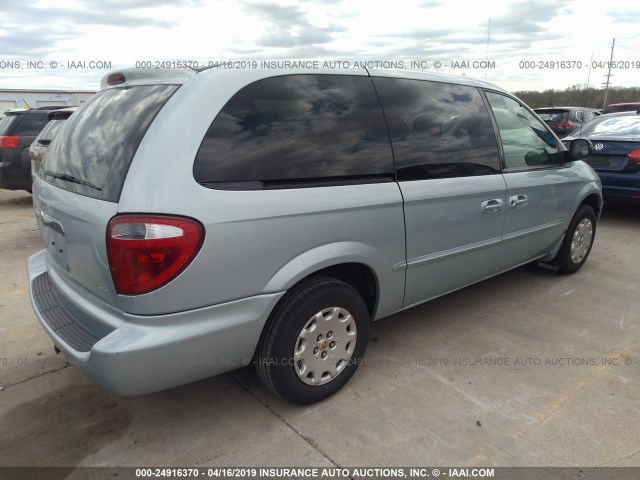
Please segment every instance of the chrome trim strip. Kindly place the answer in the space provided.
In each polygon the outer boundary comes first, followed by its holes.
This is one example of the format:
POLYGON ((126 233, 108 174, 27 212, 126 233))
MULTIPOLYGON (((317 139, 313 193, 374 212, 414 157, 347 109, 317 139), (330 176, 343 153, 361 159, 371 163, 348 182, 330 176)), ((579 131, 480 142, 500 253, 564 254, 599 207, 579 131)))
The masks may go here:
POLYGON ((37 207, 34 207, 35 213, 37 218, 39 218, 43 226, 50 228, 60 235, 64 237, 65 236, 64 229, 61 223, 41 210, 37 207))
POLYGON ((503 236, 503 241, 508 241, 512 240, 528 235, 556 227, 557 226, 562 224, 563 222, 561 219, 556 221, 534 227, 514 232, 503 236))
POLYGON ((466 253, 484 248, 498 244, 502 241, 501 237, 496 237, 491 239, 446 250, 410 259, 406 262, 401 262, 393 266, 393 270, 397 271, 441 260, 449 257, 466 253))

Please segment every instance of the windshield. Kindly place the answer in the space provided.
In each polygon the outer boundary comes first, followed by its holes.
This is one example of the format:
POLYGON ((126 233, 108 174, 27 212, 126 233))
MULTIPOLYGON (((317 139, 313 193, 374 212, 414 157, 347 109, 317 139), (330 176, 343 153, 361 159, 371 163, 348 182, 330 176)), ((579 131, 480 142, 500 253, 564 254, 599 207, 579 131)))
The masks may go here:
POLYGON ((601 117, 595 119, 582 127, 581 133, 580 130, 573 133, 583 137, 588 137, 592 136, 599 137, 640 137, 640 116, 624 116, 611 118, 601 117))

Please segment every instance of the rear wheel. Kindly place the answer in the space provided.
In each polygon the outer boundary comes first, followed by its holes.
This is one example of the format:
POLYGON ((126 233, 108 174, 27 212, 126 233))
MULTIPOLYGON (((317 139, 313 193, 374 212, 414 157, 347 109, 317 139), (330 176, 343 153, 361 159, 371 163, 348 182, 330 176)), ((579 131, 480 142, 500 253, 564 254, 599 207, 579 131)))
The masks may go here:
POLYGON ((259 375, 267 387, 287 400, 299 404, 308 404, 317 402, 332 395, 348 382, 362 360, 368 339, 369 315, 365 302, 357 291, 348 284, 329 277, 314 277, 298 285, 285 295, 273 312, 261 337, 256 356, 256 366, 259 375))
POLYGON ((558 266, 559 273, 563 275, 571 274, 577 272, 584 264, 591 250, 595 238, 596 228, 596 217, 593 209, 590 205, 583 204, 579 208, 573 218, 567 230, 563 244, 555 262, 558 266))

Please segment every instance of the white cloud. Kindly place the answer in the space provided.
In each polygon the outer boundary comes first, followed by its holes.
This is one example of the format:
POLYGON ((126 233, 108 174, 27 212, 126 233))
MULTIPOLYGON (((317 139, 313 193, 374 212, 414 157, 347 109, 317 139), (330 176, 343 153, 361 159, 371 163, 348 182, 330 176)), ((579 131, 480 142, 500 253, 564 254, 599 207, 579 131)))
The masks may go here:
MULTIPOLYGON (((600 1, 508 0, 470 2, 406 1, 378 4, 362 0, 322 2, 307 1, 276 4, 253 0, 236 2, 189 0, 106 0, 99 3, 80 0, 41 0, 32 5, 15 8, 6 3, 0 5, 3 22, 0 28, 0 68, 0 88, 96 88, 105 70, 68 70, 66 61, 97 60, 111 62, 112 69, 132 66, 139 60, 188 60, 320 58, 333 60, 356 59, 441 61, 441 71, 486 79, 512 90, 562 88, 587 81, 591 56, 597 61, 608 61, 612 37, 616 37, 616 60, 630 61, 628 69, 616 69, 612 78, 614 86, 636 85, 640 64, 638 23, 640 19, 640 8, 635 0, 620 0, 613 4, 600 1), (485 60, 495 61, 495 69, 452 69, 448 67, 455 60, 485 60), (56 69, 26 70, 26 60, 39 61, 46 67, 53 61, 60 62, 56 69), (581 62, 583 68, 561 68, 560 61, 581 62), (536 68, 521 68, 524 61, 535 62, 536 68), (487 46, 487 24, 491 16, 490 42, 487 46), (18 60, 22 69, 11 68, 18 60)), ((591 86, 599 86, 607 70, 598 68, 591 70, 591 86)))

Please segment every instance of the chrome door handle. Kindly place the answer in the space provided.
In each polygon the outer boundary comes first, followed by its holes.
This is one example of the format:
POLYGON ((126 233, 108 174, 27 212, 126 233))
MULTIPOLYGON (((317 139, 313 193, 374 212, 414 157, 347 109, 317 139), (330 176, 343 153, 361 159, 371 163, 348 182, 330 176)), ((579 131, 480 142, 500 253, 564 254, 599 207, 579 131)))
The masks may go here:
POLYGON ((528 201, 528 197, 525 195, 516 195, 509 197, 509 208, 515 208, 522 207, 526 206, 526 205, 528 201))
POLYGON ((502 199, 493 199, 482 202, 481 207, 481 213, 496 213, 502 210, 504 203, 502 199))

